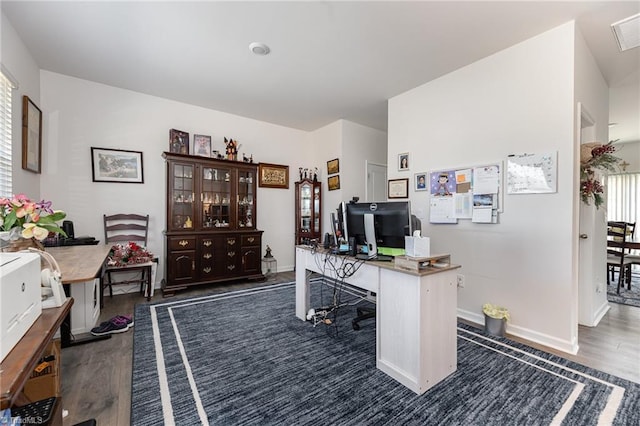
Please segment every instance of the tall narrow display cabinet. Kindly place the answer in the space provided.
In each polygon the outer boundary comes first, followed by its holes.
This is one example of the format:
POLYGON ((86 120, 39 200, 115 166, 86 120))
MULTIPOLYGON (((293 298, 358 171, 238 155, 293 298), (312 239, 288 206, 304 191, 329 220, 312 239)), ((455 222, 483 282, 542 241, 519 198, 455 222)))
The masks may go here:
POLYGON ((165 235, 166 270, 163 294, 168 295, 191 286, 242 279, 264 279, 261 269, 261 242, 262 232, 256 228, 257 200, 256 196, 257 164, 215 159, 166 152, 162 154, 166 162, 167 170, 166 226, 165 235))
POLYGON ((319 243, 321 242, 322 233, 321 224, 322 200, 321 183, 308 179, 304 179, 295 183, 296 195, 296 212, 295 241, 296 245, 307 244, 314 240, 319 243))

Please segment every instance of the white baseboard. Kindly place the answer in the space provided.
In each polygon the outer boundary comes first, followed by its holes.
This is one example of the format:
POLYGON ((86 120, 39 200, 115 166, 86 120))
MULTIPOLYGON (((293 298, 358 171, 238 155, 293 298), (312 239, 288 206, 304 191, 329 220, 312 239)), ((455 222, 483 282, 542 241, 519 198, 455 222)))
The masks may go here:
MULTIPOLYGON (((578 351, 578 342, 564 340, 538 332, 534 330, 522 327, 508 323, 506 331, 510 334, 554 349, 574 355, 576 355, 578 351)), ((484 315, 460 309, 458 309, 457 312, 458 317, 477 324, 484 325, 484 315)))

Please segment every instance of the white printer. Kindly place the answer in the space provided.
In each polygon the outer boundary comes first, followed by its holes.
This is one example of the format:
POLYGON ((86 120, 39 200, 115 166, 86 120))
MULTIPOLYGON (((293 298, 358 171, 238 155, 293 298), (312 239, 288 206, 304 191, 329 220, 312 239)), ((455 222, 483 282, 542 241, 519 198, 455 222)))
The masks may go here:
POLYGON ((0 361, 4 359, 7 355, 20 340, 41 314, 42 310, 41 295, 41 275, 40 256, 36 253, 19 252, 15 253, 0 253, 0 361))

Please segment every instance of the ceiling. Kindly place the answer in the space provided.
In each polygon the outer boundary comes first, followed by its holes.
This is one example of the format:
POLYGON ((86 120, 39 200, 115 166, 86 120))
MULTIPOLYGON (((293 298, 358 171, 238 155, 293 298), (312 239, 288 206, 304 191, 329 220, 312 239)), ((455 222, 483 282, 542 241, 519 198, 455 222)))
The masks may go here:
POLYGON ((611 23, 640 12, 640 2, 584 1, 554 2, 415 1, 299 2, 128 1, 1 1, 0 7, 40 67, 46 70, 298 129, 314 130, 342 118, 381 130, 387 130, 387 99, 573 19, 577 22, 610 87, 618 87, 630 105, 611 105, 611 120, 619 124, 612 129, 611 136, 625 141, 640 140, 640 47, 620 53, 610 28, 611 23), (254 41, 266 43, 272 52, 265 56, 254 55, 247 46, 254 41))

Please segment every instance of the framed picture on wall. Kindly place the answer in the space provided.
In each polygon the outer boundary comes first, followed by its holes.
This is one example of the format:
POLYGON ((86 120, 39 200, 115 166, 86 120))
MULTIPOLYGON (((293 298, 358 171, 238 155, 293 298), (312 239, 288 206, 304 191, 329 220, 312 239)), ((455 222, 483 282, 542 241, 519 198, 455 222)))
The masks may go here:
POLYGON ((401 171, 405 171, 409 170, 409 152, 405 153, 398 154, 398 170, 401 171))
POLYGON ((327 164, 327 174, 329 175, 339 173, 340 169, 339 168, 339 159, 337 158, 326 162, 328 163, 327 164))
POLYGON ((141 183, 144 183, 143 170, 142 152, 116 149, 100 148, 91 147, 91 154, 93 178, 93 182, 141 183))
POLYGON ((421 173, 416 173, 414 177, 415 177, 414 190, 417 191, 424 191, 428 190, 427 179, 427 173, 425 172, 419 172, 421 173))
POLYGON ((393 179, 388 181, 388 198, 392 199, 397 198, 408 198, 408 194, 409 180, 407 177, 402 179, 393 179))
POLYGON ((281 165, 264 163, 259 163, 259 179, 258 181, 259 187, 276 188, 289 189, 289 166, 285 165, 281 165))
POLYGON ((41 173, 42 134, 42 112, 28 96, 23 96, 22 151, 22 169, 37 173, 41 173))
POLYGON ((339 175, 336 175, 328 177, 328 190, 330 191, 340 189, 340 179, 339 175))

